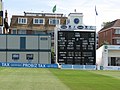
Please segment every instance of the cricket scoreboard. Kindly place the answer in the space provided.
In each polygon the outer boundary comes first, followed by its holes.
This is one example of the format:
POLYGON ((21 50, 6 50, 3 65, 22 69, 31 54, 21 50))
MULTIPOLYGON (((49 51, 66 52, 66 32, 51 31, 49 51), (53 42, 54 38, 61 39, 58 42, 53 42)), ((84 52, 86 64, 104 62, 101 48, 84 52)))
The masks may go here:
POLYGON ((96 59, 96 35, 95 31, 81 31, 83 30, 79 31, 81 30, 77 31, 61 31, 63 30, 57 32, 57 62, 60 64, 66 64, 81 65, 95 65, 96 59))

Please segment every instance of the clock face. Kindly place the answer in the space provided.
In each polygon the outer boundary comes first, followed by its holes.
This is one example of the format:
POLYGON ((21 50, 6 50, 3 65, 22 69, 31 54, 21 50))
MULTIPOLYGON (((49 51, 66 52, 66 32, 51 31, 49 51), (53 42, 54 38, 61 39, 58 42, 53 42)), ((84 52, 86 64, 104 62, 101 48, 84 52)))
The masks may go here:
POLYGON ((79 23, 79 19, 77 18, 75 18, 74 21, 75 24, 78 24, 79 23))

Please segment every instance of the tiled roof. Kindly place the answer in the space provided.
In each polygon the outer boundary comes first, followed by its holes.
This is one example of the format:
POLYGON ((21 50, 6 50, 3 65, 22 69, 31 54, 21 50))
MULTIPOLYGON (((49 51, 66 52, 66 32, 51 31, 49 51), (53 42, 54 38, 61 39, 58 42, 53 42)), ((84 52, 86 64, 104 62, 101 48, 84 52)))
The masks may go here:
POLYGON ((120 19, 117 19, 114 25, 112 26, 115 27, 120 27, 120 19))
POLYGON ((100 31, 104 30, 108 28, 115 27, 120 27, 120 19, 117 19, 117 20, 110 22, 107 26, 103 27, 100 31))

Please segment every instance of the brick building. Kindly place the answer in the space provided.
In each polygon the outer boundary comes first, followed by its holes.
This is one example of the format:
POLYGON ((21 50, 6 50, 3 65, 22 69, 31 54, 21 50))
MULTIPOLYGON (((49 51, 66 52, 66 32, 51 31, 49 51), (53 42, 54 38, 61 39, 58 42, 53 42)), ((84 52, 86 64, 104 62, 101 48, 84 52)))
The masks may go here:
POLYGON ((53 31, 56 24, 66 24, 66 21, 67 17, 64 17, 63 14, 59 14, 47 13, 32 13, 24 12, 24 15, 23 16, 19 15, 13 15, 11 21, 10 26, 9 30, 10 28, 10 32, 8 33, 13 34, 38 34, 42 32, 48 33, 53 31))
POLYGON ((24 15, 14 15, 12 16, 9 30, 9 34, 45 34, 43 33, 51 34, 52 36, 52 43, 54 38, 54 36, 53 38, 54 34, 54 29, 57 24, 62 24, 62 25, 66 24, 67 17, 66 17, 62 14, 46 13, 34 13, 24 12, 24 15))
POLYGON ((103 44, 116 45, 120 45, 120 19, 118 19, 109 23, 98 32, 98 38, 99 36, 98 41, 98 47, 102 46, 103 44))

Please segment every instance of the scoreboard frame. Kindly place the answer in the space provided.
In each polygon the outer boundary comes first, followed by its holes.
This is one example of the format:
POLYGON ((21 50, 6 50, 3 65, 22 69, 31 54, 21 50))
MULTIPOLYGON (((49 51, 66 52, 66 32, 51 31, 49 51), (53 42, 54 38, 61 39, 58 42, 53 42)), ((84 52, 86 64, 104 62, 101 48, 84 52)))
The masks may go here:
POLYGON ((56 44, 56 62, 60 64, 65 64, 80 65, 95 65, 96 63, 96 34, 95 30, 74 30, 70 31, 66 30, 58 30, 56 34, 57 34, 56 39, 57 39, 56 44))

